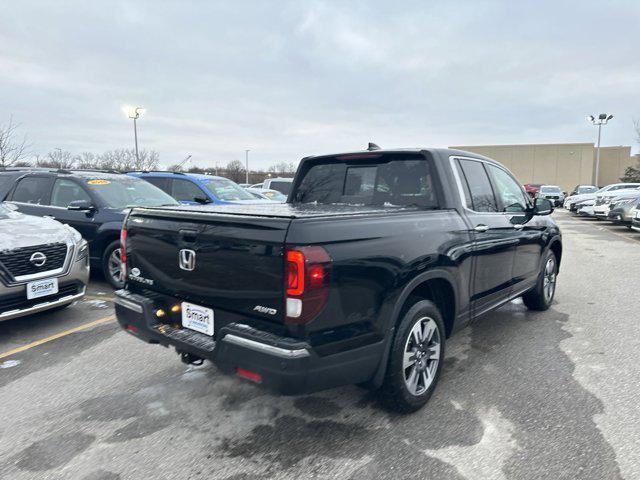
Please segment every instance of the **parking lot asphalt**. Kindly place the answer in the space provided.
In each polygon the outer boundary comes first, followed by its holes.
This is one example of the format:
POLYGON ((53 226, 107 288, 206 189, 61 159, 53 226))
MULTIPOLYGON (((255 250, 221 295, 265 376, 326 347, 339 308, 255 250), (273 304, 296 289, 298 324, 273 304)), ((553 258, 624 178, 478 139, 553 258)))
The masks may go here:
POLYGON ((88 298, 63 311, 0 323, 0 479, 154 479, 380 478, 481 479, 640 478, 640 354, 639 260, 640 234, 607 223, 577 218, 559 210, 554 214, 564 233, 564 252, 555 303, 548 312, 528 312, 518 300, 482 318, 450 339, 442 380, 426 409, 405 417, 383 411, 372 394, 353 385, 296 398, 271 395, 246 382, 220 374, 210 363, 197 367, 182 365, 172 350, 144 344, 115 327, 109 286, 93 280, 88 298))

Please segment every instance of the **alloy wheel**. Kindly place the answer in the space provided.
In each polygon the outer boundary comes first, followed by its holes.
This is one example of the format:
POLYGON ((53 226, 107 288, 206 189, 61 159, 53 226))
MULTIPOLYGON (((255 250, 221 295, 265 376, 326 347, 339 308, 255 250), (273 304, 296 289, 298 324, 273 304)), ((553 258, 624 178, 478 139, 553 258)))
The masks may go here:
POLYGON ((115 248, 109 257, 108 262, 108 273, 115 283, 121 284, 124 280, 123 275, 122 263, 121 254, 120 248, 115 248))
POLYGON ((403 362, 403 374, 406 387, 412 395, 418 396, 426 392, 434 380, 440 360, 441 343, 440 334, 436 322, 432 319, 428 317, 422 317, 413 326, 409 334, 405 344, 403 362))
POLYGON ((546 301, 550 302, 554 296, 556 284, 556 263, 554 258, 549 258, 546 263, 544 271, 543 286, 543 293, 546 301))

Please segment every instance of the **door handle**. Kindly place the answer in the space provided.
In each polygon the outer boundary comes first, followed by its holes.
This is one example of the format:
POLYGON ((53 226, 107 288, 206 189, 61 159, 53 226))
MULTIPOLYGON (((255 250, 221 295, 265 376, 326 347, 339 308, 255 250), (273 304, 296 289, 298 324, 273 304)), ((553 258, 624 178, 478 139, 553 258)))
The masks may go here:
POLYGON ((517 230, 522 230, 524 228, 524 224, 515 224, 514 223, 513 228, 517 230))
POLYGON ((480 232, 484 232, 488 231, 490 227, 486 225, 482 224, 478 224, 474 229, 475 231, 480 232))

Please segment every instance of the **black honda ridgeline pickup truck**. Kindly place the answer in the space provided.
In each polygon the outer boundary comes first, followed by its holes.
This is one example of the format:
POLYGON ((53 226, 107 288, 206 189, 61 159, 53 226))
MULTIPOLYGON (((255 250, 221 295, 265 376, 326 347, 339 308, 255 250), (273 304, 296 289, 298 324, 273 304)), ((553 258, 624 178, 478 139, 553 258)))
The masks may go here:
POLYGON ((286 394, 296 394, 348 384, 363 384, 376 389, 391 408, 404 412, 416 410, 426 403, 437 384, 443 363, 446 338, 475 318, 519 296, 530 310, 546 310, 551 304, 562 253, 561 233, 549 215, 553 209, 548 199, 531 199, 508 170, 495 161, 470 153, 447 149, 379 150, 304 158, 300 164, 287 203, 267 205, 185 206, 133 209, 124 224, 121 240, 127 275, 125 288, 115 293, 118 323, 128 332, 147 342, 173 346, 187 364, 211 360, 222 370, 286 394))

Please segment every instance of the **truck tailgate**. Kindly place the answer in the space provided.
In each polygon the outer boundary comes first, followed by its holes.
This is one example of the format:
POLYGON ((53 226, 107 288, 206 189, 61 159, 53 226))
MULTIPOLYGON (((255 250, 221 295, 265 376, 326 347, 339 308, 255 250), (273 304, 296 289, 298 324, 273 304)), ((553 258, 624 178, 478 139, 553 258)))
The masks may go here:
POLYGON ((285 239, 291 219, 284 217, 267 217, 217 214, 213 213, 199 214, 184 212, 180 215, 168 211, 145 209, 132 211, 127 222, 127 266, 129 274, 129 282, 160 293, 165 293, 194 303, 280 322, 283 318, 284 263, 283 254, 285 239), (180 264, 180 253, 184 250, 189 250, 188 257, 194 255, 193 271, 189 265, 180 264))

